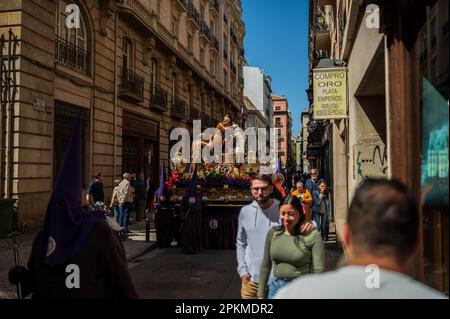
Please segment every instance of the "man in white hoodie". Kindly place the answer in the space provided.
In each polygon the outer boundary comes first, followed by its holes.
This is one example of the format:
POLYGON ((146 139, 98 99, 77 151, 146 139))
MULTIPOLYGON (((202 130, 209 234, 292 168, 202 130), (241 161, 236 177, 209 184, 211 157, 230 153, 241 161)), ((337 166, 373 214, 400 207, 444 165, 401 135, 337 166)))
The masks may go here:
MULTIPOLYGON (((241 295, 242 299, 256 299, 258 290, 259 275, 264 252, 264 247, 268 231, 273 227, 280 225, 279 218, 279 208, 280 202, 272 197, 273 188, 271 175, 258 175, 252 181, 251 190, 254 201, 250 204, 242 208, 239 215, 236 245, 236 250, 238 266, 237 271, 242 280, 241 295)), ((314 225, 308 222, 302 225, 301 234, 307 234, 313 229, 314 225)))

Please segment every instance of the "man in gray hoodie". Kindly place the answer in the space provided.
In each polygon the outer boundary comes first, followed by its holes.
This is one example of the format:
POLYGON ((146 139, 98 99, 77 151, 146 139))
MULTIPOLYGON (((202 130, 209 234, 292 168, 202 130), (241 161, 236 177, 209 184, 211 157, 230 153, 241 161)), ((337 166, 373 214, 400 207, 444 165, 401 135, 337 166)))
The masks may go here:
MULTIPOLYGON (((273 227, 280 225, 279 218, 279 211, 280 201, 271 198, 273 189, 272 180, 271 175, 258 175, 252 180, 251 191, 254 201, 250 204, 242 208, 239 215, 236 245, 236 250, 238 266, 237 271, 242 280, 241 295, 242 299, 256 299, 258 290, 259 275, 264 252, 264 247, 268 231, 273 227)), ((313 228, 313 224, 309 223, 305 223, 302 227, 301 234, 308 234, 313 228)))

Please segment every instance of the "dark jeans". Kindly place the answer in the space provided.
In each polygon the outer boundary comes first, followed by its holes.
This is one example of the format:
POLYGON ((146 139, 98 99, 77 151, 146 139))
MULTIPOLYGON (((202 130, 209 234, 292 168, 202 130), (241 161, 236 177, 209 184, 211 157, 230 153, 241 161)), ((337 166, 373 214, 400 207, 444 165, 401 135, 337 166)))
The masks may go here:
POLYGON ((120 225, 121 226, 123 227, 125 232, 128 232, 128 227, 129 213, 131 206, 132 208, 132 203, 126 203, 122 206, 120 206, 119 221, 118 221, 120 225))
POLYGON ((329 214, 322 214, 317 212, 313 212, 313 219, 316 223, 319 231, 320 231, 322 239, 324 240, 328 240, 328 235, 329 229, 328 224, 329 214))
POLYGON ((115 218, 116 222, 120 224, 119 220, 120 212, 120 206, 116 205, 114 205, 113 208, 114 220, 115 218))

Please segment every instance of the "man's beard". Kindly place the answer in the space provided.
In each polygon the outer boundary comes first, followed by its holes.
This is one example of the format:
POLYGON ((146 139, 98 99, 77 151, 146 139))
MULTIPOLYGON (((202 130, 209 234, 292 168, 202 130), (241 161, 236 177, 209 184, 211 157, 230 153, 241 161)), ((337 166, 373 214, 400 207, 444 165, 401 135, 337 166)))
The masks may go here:
POLYGON ((266 196, 259 200, 255 199, 259 206, 260 204, 260 206, 266 204, 268 202, 271 197, 269 194, 268 196, 266 196))

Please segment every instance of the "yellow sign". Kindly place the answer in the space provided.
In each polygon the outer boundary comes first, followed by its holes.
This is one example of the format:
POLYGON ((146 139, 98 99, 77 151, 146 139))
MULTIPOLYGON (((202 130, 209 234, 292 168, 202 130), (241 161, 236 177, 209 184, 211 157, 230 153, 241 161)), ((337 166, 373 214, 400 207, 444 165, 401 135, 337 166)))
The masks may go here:
POLYGON ((313 118, 314 120, 319 119, 330 119, 347 118, 347 68, 326 68, 321 69, 313 69, 313 93, 314 97, 313 112, 314 110, 313 118))

